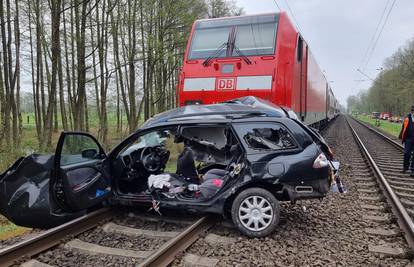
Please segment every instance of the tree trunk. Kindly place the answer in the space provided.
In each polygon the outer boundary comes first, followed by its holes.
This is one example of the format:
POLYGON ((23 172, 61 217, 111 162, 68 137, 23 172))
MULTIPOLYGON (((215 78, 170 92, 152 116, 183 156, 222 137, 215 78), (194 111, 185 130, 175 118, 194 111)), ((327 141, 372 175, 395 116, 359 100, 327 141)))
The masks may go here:
POLYGON ((10 100, 11 102, 10 95, 10 86, 9 63, 9 55, 7 47, 6 27, 4 8, 4 1, 0 1, 0 18, 1 34, 2 48, 3 62, 4 86, 5 90, 4 115, 3 119, 4 121, 3 130, 5 143, 10 144, 11 139, 10 132, 10 100))
POLYGON ((77 75, 76 108, 75 112, 76 116, 75 130, 86 130, 86 116, 87 112, 86 105, 86 73, 85 50, 85 42, 86 20, 86 15, 88 3, 89 1, 80 2, 80 0, 75 0, 75 19, 76 37, 77 75), (81 6, 81 10, 79 13, 79 6, 81 6))

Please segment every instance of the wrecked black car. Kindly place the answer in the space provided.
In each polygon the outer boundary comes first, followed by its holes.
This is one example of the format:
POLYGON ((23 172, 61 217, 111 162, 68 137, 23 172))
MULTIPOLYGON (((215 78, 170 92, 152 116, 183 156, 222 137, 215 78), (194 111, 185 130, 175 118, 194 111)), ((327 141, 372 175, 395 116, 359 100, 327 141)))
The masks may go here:
POLYGON ((184 209, 196 212, 220 214, 232 218, 235 225, 242 233, 252 237, 262 237, 272 232, 278 224, 280 212, 279 202, 323 197, 329 192, 333 170, 332 155, 324 140, 314 131, 295 119, 291 112, 254 97, 248 97, 219 104, 186 106, 160 114, 147 121, 141 128, 123 141, 107 154, 93 136, 82 132, 62 132, 54 155, 31 155, 20 159, 0 176, 0 212, 16 224, 29 227, 46 228, 52 227, 79 216, 105 202, 114 205, 147 205, 160 213, 165 209, 184 209))

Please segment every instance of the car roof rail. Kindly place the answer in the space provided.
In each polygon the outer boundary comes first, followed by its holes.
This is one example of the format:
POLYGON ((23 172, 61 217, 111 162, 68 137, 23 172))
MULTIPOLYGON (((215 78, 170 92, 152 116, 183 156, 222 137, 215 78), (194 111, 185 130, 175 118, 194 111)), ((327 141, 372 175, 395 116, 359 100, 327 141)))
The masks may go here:
POLYGON ((217 111, 215 112, 203 112, 199 113, 183 114, 179 115, 168 118, 167 122, 168 121, 175 121, 188 118, 189 119, 194 119, 198 117, 206 118, 206 116, 222 116, 228 119, 243 118, 247 117, 260 116, 267 116, 268 114, 264 111, 217 111))

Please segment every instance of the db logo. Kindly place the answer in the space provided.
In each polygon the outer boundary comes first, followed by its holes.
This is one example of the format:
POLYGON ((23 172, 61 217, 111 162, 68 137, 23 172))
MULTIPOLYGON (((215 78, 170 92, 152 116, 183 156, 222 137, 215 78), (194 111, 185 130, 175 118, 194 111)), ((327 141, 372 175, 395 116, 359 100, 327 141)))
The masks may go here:
POLYGON ((235 88, 236 78, 218 78, 216 84, 216 88, 219 90, 234 90, 235 88))

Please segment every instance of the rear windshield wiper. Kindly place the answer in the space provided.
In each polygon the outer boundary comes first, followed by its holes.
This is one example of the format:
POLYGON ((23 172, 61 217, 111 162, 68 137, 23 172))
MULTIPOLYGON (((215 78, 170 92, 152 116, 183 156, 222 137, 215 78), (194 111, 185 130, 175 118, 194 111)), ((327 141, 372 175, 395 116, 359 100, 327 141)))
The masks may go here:
POLYGON ((207 58, 206 59, 203 63, 203 66, 206 67, 210 65, 211 61, 219 56, 224 50, 228 48, 229 44, 228 42, 225 42, 215 50, 213 54, 207 58))

